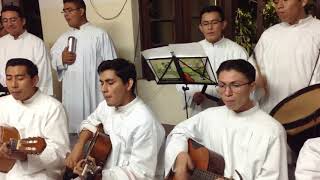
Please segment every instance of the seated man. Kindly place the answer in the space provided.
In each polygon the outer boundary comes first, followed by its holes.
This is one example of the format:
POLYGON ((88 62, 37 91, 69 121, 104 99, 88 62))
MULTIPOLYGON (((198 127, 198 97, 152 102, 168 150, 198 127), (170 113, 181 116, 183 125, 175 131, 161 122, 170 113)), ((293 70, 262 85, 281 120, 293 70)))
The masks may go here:
POLYGON ((225 161, 224 176, 239 179, 236 171, 240 174, 244 180, 258 180, 262 179, 283 180, 288 180, 287 168, 286 149, 286 137, 284 129, 279 123, 270 116, 259 109, 258 105, 253 102, 249 97, 254 90, 255 86, 255 69, 251 64, 244 60, 229 60, 222 63, 217 71, 218 79, 218 91, 225 105, 220 107, 213 107, 206 110, 177 125, 168 136, 167 141, 167 146, 165 152, 165 174, 167 175, 173 170, 176 180, 188 179, 189 173, 193 168, 193 164, 188 153, 187 141, 189 138, 203 145, 207 148, 223 156, 225 161))
POLYGON ((299 156, 297 161, 295 174, 296 180, 319 180, 320 178, 320 167, 319 169, 320 163, 320 136, 319 138, 315 138, 307 140, 300 151, 299 156))
POLYGON ((67 128, 67 118, 64 110, 62 104, 55 99, 42 93, 36 85, 39 79, 37 66, 31 61, 26 59, 17 58, 8 60, 5 68, 6 82, 8 89, 11 95, 0 97, 0 125, 13 127, 17 129, 21 138, 36 137, 43 137, 46 143, 46 146, 43 152, 39 155, 30 155, 20 152, 14 152, 7 147, 9 143, 5 142, 0 145, 0 158, 16 159, 17 160, 14 166, 6 175, 6 180, 33 180, 37 179, 42 180, 55 180, 61 177, 63 165, 63 160, 69 148, 69 142, 67 128))
POLYGON ((97 130, 97 127, 103 125, 104 132, 110 136, 112 147, 112 151, 102 172, 102 179, 106 179, 111 180, 115 179, 119 180, 140 179, 148 180, 155 179, 162 179, 164 170, 162 164, 161 157, 159 152, 164 142, 165 133, 163 127, 155 118, 151 111, 134 92, 136 84, 136 71, 134 65, 126 60, 122 59, 116 59, 104 61, 98 66, 98 72, 100 77, 101 89, 105 100, 101 102, 95 111, 85 120, 80 125, 80 133, 78 141, 75 145, 71 153, 65 160, 66 166, 73 169, 76 173, 81 174, 81 170, 79 170, 79 165, 75 170, 74 168, 81 158, 85 144, 97 130))

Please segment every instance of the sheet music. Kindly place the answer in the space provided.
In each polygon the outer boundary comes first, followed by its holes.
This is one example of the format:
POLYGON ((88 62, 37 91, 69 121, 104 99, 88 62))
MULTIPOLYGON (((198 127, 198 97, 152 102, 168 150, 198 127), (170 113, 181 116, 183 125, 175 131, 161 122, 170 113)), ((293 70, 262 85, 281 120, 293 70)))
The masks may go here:
POLYGON ((186 84, 211 84, 216 82, 216 79, 214 78, 211 65, 201 45, 197 41, 192 43, 172 44, 162 47, 149 49, 142 51, 142 54, 147 61, 150 68, 155 76, 155 80, 159 83, 186 84), (173 54, 176 58, 177 62, 173 62, 173 54))
POLYGON ((204 51, 201 45, 197 42, 194 42, 192 43, 173 44, 169 44, 169 49, 174 52, 176 57, 207 57, 207 56, 204 51))
POLYGON ((170 48, 168 47, 170 46, 164 46, 162 47, 154 48, 145 50, 141 52, 144 58, 147 59, 155 59, 166 58, 170 58, 172 57, 170 48))

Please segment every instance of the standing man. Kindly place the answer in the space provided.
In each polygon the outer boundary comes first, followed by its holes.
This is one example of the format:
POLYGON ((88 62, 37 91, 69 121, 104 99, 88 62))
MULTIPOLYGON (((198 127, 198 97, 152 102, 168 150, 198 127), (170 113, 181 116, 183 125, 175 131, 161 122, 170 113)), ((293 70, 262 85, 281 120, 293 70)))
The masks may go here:
POLYGON ((46 143, 46 147, 42 153, 38 155, 30 155, 20 152, 11 151, 8 147, 8 143, 0 143, 0 158, 3 157, 17 160, 12 169, 5 175, 7 180, 56 180, 61 178, 63 166, 63 160, 69 148, 69 142, 67 128, 67 118, 62 104, 52 97, 42 93, 37 86, 39 78, 37 66, 29 60, 20 58, 16 58, 8 61, 5 69, 6 77, 6 81, 10 94, 0 98, 0 122, 1 126, 8 126, 15 127, 18 131, 21 138, 36 137, 43 137, 46 143))
POLYGON ((80 158, 82 154, 85 143, 90 139, 97 130, 97 128, 103 126, 104 132, 110 136, 112 147, 111 153, 102 172, 102 179, 119 180, 162 180, 164 171, 163 166, 163 158, 161 150, 164 143, 165 133, 163 127, 155 118, 153 114, 146 104, 138 97, 134 93, 136 85, 136 71, 134 65, 126 60, 122 59, 106 60, 100 64, 98 68, 100 79, 101 90, 105 99, 89 117, 81 123, 79 139, 72 151, 65 161, 67 166, 79 174, 81 174, 82 170, 80 158))
MULTIPOLYGON (((233 59, 247 59, 248 57, 247 53, 244 48, 227 38, 223 37, 223 32, 227 25, 223 11, 220 7, 216 6, 207 6, 201 10, 200 16, 201 20, 200 19, 199 29, 202 33, 205 39, 199 42, 206 54, 209 58, 210 63, 214 72, 216 71, 220 64, 226 60, 233 59)), ((211 100, 207 99, 205 95, 201 92, 203 85, 189 85, 189 91, 187 91, 188 99, 190 99, 189 104, 193 101, 193 110, 192 114, 195 114, 209 107, 216 106, 211 100)), ((215 86, 211 86, 207 89, 206 93, 213 96, 218 96, 215 86)), ((178 91, 182 92, 182 85, 177 86, 178 91)), ((213 75, 217 78, 216 74, 213 75)))
POLYGON ((11 6, 4 6, 1 12, 1 20, 5 30, 10 33, 0 38, 0 83, 5 87, 5 66, 7 61, 12 58, 24 58, 29 59, 36 64, 39 70, 39 78, 38 86, 42 92, 49 95, 53 95, 53 89, 52 78, 51 65, 50 60, 43 41, 39 38, 29 33, 25 30, 26 20, 24 15, 19 7, 10 5, 11 6))
POLYGON ((95 73, 98 66, 103 60, 110 59, 114 59, 116 55, 112 41, 108 34, 100 28, 96 27, 89 23, 86 17, 86 6, 83 0, 64 0, 63 14, 68 24, 71 28, 70 30, 61 35, 52 48, 51 51, 53 67, 57 70, 59 80, 62 81, 62 102, 66 109, 70 121, 69 128, 69 132, 77 132, 79 125, 97 106, 99 102, 103 100, 103 96, 99 90, 99 79, 97 73, 95 73), (76 38, 76 51, 72 52, 68 51, 67 42, 70 35, 76 38))
POLYGON ((229 178, 232 177, 238 179, 237 170, 244 180, 288 180, 286 152, 286 136, 284 128, 277 121, 260 109, 258 105, 250 99, 250 94, 255 90, 255 70, 253 66, 245 60, 229 60, 222 63, 217 71, 218 79, 218 91, 225 106, 215 107, 209 108, 190 118, 179 124, 172 130, 167 139, 167 146, 165 152, 165 167, 167 176, 173 170, 176 180, 186 180, 192 171, 193 165, 188 152, 187 140, 190 138, 224 157, 225 163, 224 176, 229 178))
POLYGON ((274 0, 276 11, 281 21, 281 23, 275 25, 266 30, 261 36, 254 50, 255 54, 256 63, 260 69, 262 75, 258 75, 257 82, 257 86, 265 89, 267 96, 262 97, 259 102, 262 109, 268 113, 282 100, 293 93, 303 88, 320 82, 320 64, 319 60, 320 46, 320 21, 310 15, 307 15, 304 8, 309 0, 274 0))

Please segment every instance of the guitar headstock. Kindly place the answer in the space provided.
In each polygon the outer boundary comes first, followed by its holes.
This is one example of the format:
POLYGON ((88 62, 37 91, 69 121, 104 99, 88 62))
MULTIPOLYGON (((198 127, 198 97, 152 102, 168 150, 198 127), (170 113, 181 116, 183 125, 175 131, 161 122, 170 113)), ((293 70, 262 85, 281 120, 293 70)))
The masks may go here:
POLYGON ((23 152, 29 154, 39 154, 43 152, 43 151, 46 147, 46 143, 44 139, 40 137, 29 137, 31 138, 27 138, 18 140, 17 145, 17 151, 23 152))

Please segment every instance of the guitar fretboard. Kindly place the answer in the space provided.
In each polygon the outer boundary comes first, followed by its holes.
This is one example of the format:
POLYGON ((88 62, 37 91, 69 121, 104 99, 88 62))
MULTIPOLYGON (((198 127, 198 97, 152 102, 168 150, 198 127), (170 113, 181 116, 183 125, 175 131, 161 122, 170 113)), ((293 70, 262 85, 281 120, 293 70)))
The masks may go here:
POLYGON ((217 174, 210 172, 198 169, 194 169, 191 177, 191 180, 215 180, 219 178, 221 179, 228 180, 235 180, 232 178, 227 178, 217 174))

